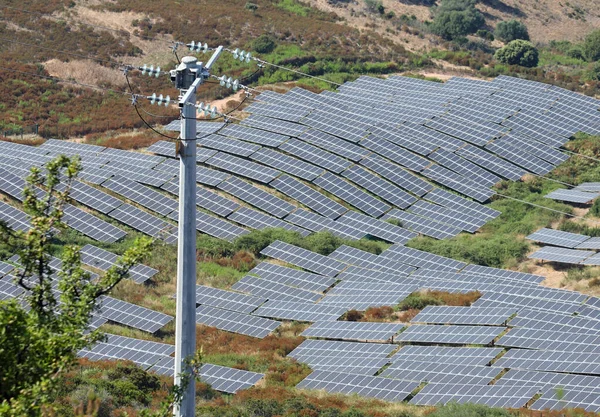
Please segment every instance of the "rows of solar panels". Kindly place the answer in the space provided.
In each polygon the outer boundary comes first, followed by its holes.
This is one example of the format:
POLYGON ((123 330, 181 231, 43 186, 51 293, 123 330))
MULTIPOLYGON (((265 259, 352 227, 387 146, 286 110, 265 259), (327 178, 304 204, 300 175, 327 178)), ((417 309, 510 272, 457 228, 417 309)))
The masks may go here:
MULTIPOLYGON (((397 76, 385 80, 364 77, 340 87, 340 92, 316 94, 297 88, 283 95, 265 91, 247 110, 253 114, 238 125, 200 123, 198 156, 197 230, 231 241, 253 229, 279 226, 306 235, 323 229, 351 240, 370 235, 395 243, 405 243, 418 233, 440 239, 449 238, 463 231, 473 232, 500 213, 480 205, 495 194, 490 187, 502 179, 517 180, 528 172, 542 176, 569 157, 559 149, 576 130, 598 133, 598 101, 568 91, 502 76, 489 83, 455 78, 443 84, 397 76), (453 189, 463 197, 439 187, 453 189), (403 226, 389 224, 392 219, 403 226)), ((170 242, 176 241, 172 220, 177 220, 177 200, 166 194, 178 195, 178 162, 174 157, 174 145, 161 140, 149 148, 153 155, 51 140, 37 148, 8 143, 0 144, 1 190, 19 199, 24 177, 31 165, 41 165, 60 153, 82 156, 84 182, 75 183, 73 199, 135 229, 170 242), (96 184, 111 191, 112 196, 85 182, 96 184), (115 198, 114 193, 138 205, 115 198)), ((85 234, 100 241, 114 241, 125 235, 125 231, 71 204, 66 213, 67 224, 85 234)), ((27 216, 3 204, 0 215, 19 229, 27 229, 27 216)))
MULTIPOLYGON (((285 320, 312 323, 301 335, 307 339, 291 353, 290 357, 309 366, 314 371, 297 387, 363 395, 388 400, 401 401, 413 394, 410 403, 424 405, 444 404, 451 401, 480 403, 489 405, 516 408, 526 405, 533 409, 580 407, 590 411, 599 411, 600 377, 600 299, 570 291, 539 286, 544 277, 525 273, 472 265, 395 244, 378 256, 344 245, 327 257, 277 240, 264 250, 263 255, 276 259, 278 263, 262 262, 228 290, 197 286, 197 323, 262 339, 275 331, 285 320), (439 290, 455 293, 478 292, 482 295, 469 307, 427 306, 409 322, 362 322, 346 321, 341 318, 348 310, 364 310, 373 306, 396 305, 413 292, 439 290)), ((158 365, 150 369, 167 374, 173 370, 171 358, 141 365, 158 365)), ((128 359, 130 353, 114 353, 113 359, 128 359)), ((110 348, 103 345, 97 349, 104 351, 110 348)))
POLYGON ((597 252, 600 248, 600 238, 564 231, 546 228, 543 228, 527 236, 527 239, 543 244, 551 245, 543 247, 529 255, 529 258, 545 261, 571 264, 588 265, 600 265, 600 254, 597 252))

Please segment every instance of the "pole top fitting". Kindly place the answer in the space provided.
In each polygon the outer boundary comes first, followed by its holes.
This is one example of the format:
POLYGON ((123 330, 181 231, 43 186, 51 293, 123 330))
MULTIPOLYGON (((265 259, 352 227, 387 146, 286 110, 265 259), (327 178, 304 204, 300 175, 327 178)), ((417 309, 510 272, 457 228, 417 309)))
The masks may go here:
POLYGON ((192 56, 186 56, 181 59, 181 62, 187 66, 189 66, 193 65, 197 63, 197 58, 192 56))

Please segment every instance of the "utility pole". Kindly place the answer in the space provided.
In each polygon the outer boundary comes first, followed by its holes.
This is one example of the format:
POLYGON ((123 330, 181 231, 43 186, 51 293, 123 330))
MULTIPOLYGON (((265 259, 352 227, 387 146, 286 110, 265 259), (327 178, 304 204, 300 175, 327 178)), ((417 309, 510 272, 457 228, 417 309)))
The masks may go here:
POLYGON ((175 385, 180 387, 183 375, 189 377, 189 382, 183 394, 180 404, 175 404, 174 417, 193 417, 195 413, 195 376, 191 367, 185 361, 194 357, 196 348, 196 198, 196 90, 209 75, 208 71, 223 50, 219 46, 205 67, 194 57, 184 57, 178 67, 171 72, 171 78, 181 93, 179 100, 181 111, 181 136, 177 147, 180 160, 179 191, 178 248, 176 308, 175 385))

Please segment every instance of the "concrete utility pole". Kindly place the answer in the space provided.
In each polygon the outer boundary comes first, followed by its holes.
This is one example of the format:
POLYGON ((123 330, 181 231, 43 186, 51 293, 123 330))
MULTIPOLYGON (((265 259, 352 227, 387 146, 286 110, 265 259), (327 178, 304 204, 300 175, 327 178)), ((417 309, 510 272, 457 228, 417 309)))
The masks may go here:
POLYGON ((176 308, 175 385, 181 385, 182 376, 187 374, 190 378, 180 404, 175 406, 174 417, 193 417, 195 413, 195 377, 190 366, 185 361, 194 357, 196 348, 196 202, 196 89, 209 75, 208 71, 221 53, 222 47, 218 47, 206 67, 194 57, 184 57, 176 70, 171 71, 171 77, 177 88, 181 90, 179 105, 181 109, 181 134, 178 149, 180 161, 179 188, 178 251, 176 308))

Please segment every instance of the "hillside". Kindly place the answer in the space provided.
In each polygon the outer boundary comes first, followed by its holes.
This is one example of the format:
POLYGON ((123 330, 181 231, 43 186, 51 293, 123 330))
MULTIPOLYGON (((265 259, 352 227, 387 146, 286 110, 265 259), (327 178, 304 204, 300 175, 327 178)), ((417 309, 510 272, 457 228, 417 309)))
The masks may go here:
MULTIPOLYGON (((80 158, 82 169, 70 191, 62 224, 48 231, 49 269, 31 275, 46 281, 53 294, 70 293, 59 283, 70 244, 80 248, 83 270, 101 278, 140 237, 152 238, 150 253, 101 302, 89 327, 106 338, 77 351, 76 361, 51 377, 57 384, 47 394, 42 416, 145 417, 148 410, 157 411, 173 385, 180 164, 175 154, 180 113, 175 101, 166 107, 154 106, 145 97, 153 93, 178 97, 166 72, 150 78, 135 67, 149 64, 168 70, 190 52, 183 43, 193 40, 227 47, 211 73, 239 78, 248 89, 235 92, 210 77, 198 92, 198 101, 214 104, 224 114, 198 117, 196 196, 196 345, 200 349, 196 417, 484 417, 593 416, 600 412, 600 106, 594 58, 573 55, 585 47, 584 37, 598 24, 598 12, 591 3, 476 3, 490 31, 500 19, 517 18, 525 22, 540 55, 536 66, 507 65, 493 55, 504 43, 483 32, 445 39, 432 33, 430 6, 400 2, 326 1, 184 1, 180 2, 24 0, 0 6, 0 209, 0 269, 0 355, 9 371, 0 380, 0 414, 35 374, 26 341, 38 329, 16 328, 20 317, 34 317, 29 291, 18 284, 24 237, 34 225, 23 194, 31 168, 43 168, 58 155, 80 158), (236 47, 254 51, 261 61, 239 62, 232 53, 236 47)), ((209 54, 194 54, 203 62, 209 54)))

